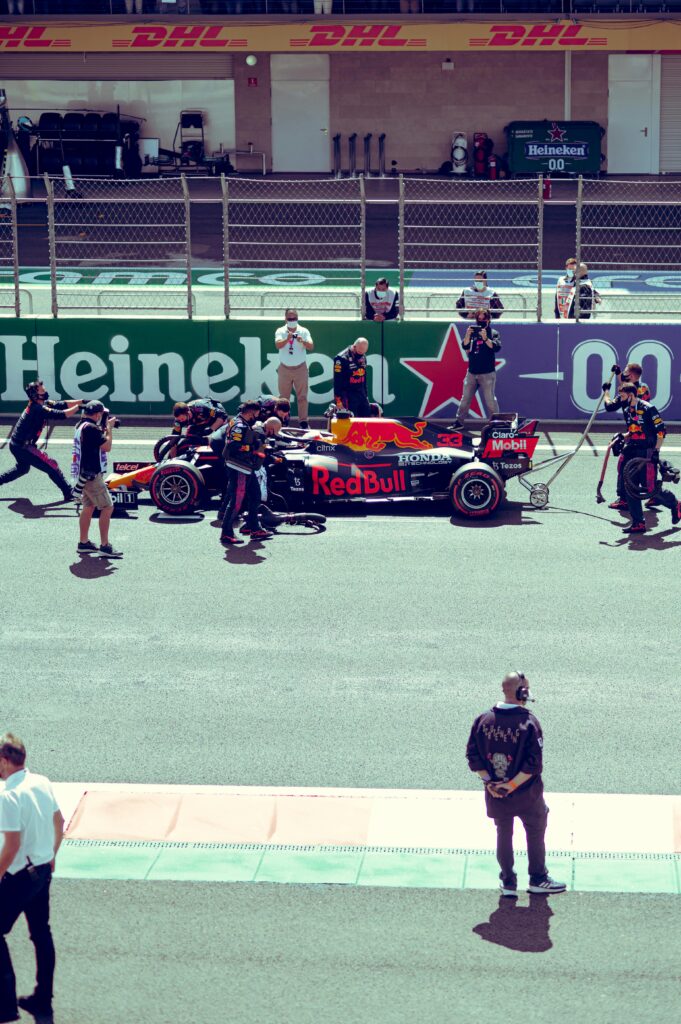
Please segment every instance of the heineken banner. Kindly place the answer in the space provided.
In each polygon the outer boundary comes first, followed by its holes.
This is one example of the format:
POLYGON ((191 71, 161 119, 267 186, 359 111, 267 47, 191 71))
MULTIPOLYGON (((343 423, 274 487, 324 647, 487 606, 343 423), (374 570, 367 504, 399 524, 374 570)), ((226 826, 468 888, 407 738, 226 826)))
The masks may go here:
MULTIPOLYGON (((234 410, 243 398, 277 392, 278 355, 273 344, 275 321, 208 321, 3 318, 0 322, 0 413, 16 412, 25 404, 24 384, 40 374, 53 397, 99 398, 121 415, 168 415, 173 402, 209 395, 234 410)), ((502 409, 538 418, 583 421, 593 409, 613 363, 641 362, 656 405, 668 420, 681 420, 681 352, 674 324, 523 324, 497 321, 502 344, 497 361, 497 396, 502 409)), ((468 363, 462 345, 465 322, 362 323, 306 321, 316 344, 309 358, 311 415, 322 415, 333 396, 333 357, 360 333, 369 339, 369 387, 371 399, 382 404, 386 415, 406 415, 450 419, 457 413, 468 363)), ((486 411, 476 398, 470 415, 480 418, 486 411)))
POLYGON ((515 121, 506 126, 509 169, 512 174, 536 174, 567 173, 575 175, 597 175, 601 168, 601 140, 605 133, 603 128, 594 121, 540 121, 515 121))

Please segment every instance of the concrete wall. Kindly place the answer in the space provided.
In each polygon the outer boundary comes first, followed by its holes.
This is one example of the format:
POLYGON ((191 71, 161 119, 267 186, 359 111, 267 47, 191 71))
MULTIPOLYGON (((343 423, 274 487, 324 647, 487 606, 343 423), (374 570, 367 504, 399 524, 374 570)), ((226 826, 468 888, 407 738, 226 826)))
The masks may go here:
MULTIPOLYGON (((270 62, 269 54, 258 54, 258 64, 253 68, 246 66, 244 54, 235 54, 234 61, 236 128, 236 149, 246 149, 251 141, 255 150, 267 153, 267 166, 269 171, 271 164, 271 95, 270 62), (257 86, 248 86, 248 79, 253 77, 257 78, 257 86)), ((237 165, 240 170, 253 169, 259 173, 259 164, 246 158, 237 159, 237 165)))

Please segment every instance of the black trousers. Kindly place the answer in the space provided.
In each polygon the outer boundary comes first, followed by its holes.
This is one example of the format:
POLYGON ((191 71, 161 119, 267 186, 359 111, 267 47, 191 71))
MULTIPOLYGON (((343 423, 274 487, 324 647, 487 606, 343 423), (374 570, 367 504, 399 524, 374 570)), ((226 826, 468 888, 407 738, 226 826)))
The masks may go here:
POLYGON ((506 884, 516 885, 517 881, 514 865, 513 832, 515 819, 520 818, 526 834, 528 861, 528 872, 532 883, 543 881, 547 875, 545 852, 545 835, 548 819, 548 808, 543 797, 543 789, 532 792, 535 786, 531 786, 529 791, 521 791, 503 799, 495 799, 486 794, 488 814, 494 820, 497 832, 497 858, 500 868, 500 879, 506 884))
POLYGON ((47 474, 52 481, 62 492, 65 498, 69 498, 71 494, 71 488, 55 460, 34 445, 21 446, 10 442, 9 449, 16 461, 16 467, 0 475, 0 485, 10 482, 27 474, 31 468, 35 468, 47 474))
POLYGON ((55 963, 55 951, 49 921, 49 896, 52 872, 50 865, 46 864, 32 869, 24 869, 13 875, 5 874, 0 883, 0 1015, 11 1017, 16 1011, 16 981, 5 936, 10 932, 19 916, 23 913, 26 918, 30 937, 35 947, 37 971, 36 980, 36 995, 41 1002, 48 1003, 52 1000, 55 963))
POLYGON ((227 474, 227 486, 221 503, 222 523, 221 536, 233 535, 234 525, 245 504, 247 519, 247 525, 252 531, 260 529, 258 514, 261 497, 259 484, 254 472, 248 475, 228 467, 227 474))
POLYGON ((349 390, 347 398, 348 406, 350 410, 355 416, 365 418, 371 416, 371 412, 370 403, 366 391, 357 389, 358 390, 349 390))

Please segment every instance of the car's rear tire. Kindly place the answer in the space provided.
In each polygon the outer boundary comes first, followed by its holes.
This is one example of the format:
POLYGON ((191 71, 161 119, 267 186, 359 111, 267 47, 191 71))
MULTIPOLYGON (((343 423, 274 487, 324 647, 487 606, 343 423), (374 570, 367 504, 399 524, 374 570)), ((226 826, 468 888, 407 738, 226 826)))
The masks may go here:
POLYGON ((150 495, 154 503, 160 511, 170 515, 181 515, 194 511, 200 506, 202 497, 202 486, 199 477, 190 467, 175 463, 160 466, 154 473, 150 482, 150 495))
POLYGON ((468 518, 479 518, 491 516, 498 508, 504 496, 504 485, 502 479, 492 468, 479 463, 473 463, 462 467, 455 472, 450 483, 450 499, 455 514, 468 518))

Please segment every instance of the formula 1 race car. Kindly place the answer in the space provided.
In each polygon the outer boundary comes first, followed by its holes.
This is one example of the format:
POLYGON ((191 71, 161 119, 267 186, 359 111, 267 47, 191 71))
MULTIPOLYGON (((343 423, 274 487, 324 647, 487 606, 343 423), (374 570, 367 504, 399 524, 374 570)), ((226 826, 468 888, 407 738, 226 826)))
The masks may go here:
MULTIPOLYGON (((454 512, 465 517, 486 517, 495 512, 504 497, 506 480, 529 472, 538 440, 537 421, 519 422, 517 414, 497 414, 483 428, 479 441, 464 430, 444 428, 424 420, 338 417, 331 419, 329 432, 282 430, 277 439, 292 442, 293 447, 273 447, 266 457, 269 499, 276 509, 300 510, 343 501, 424 499, 448 501, 454 512)), ((136 505, 138 491, 148 487, 152 501, 163 513, 181 515, 198 509, 212 493, 222 491, 226 482, 223 460, 207 446, 197 445, 197 438, 174 438, 175 457, 153 463, 117 463, 107 481, 118 505, 136 505)))

